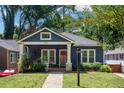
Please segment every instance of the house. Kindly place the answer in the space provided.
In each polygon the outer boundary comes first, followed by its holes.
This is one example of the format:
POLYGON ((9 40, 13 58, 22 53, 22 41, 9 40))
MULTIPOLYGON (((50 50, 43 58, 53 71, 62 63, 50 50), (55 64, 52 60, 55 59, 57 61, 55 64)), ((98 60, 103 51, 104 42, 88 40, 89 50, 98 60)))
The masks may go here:
MULTIPOLYGON (((49 29, 45 27, 44 28, 31 34, 26 37, 25 37, 18 41, 18 43, 20 47, 20 55, 22 55, 25 53, 26 53, 31 56, 30 57, 32 63, 38 62, 37 60, 39 59, 41 63, 49 64, 47 65, 50 67, 56 67, 61 68, 61 67, 65 68, 66 71, 72 71, 72 69, 76 68, 77 64, 77 49, 78 47, 81 52, 79 56, 79 61, 82 62, 86 63, 91 62, 89 63, 99 62, 103 62, 103 51, 102 47, 97 43, 99 42, 94 41, 84 37, 79 36, 69 33, 65 32, 61 33, 58 33, 49 29)), ((21 61, 22 56, 20 56, 19 60, 21 61)))
POLYGON ((107 51, 104 53, 105 59, 104 59, 106 64, 110 65, 111 69, 112 67, 113 72, 124 72, 124 48, 120 47, 118 48, 117 48, 113 50, 107 51))
POLYGON ((76 32, 80 32, 81 30, 81 28, 79 27, 74 27, 72 28, 65 28, 65 31, 69 32, 67 31, 76 32))
POLYGON ((14 69, 17 70, 17 63, 19 56, 19 47, 15 40, 0 40, 0 70, 10 69, 14 69))

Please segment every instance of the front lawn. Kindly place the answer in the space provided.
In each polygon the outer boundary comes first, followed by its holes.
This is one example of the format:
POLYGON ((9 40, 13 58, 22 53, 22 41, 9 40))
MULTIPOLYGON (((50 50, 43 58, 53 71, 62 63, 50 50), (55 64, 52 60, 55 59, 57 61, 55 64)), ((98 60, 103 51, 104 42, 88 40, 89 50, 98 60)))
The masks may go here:
POLYGON ((43 73, 45 74, 39 73, 34 73, 36 74, 32 73, 28 73, 30 74, 25 73, 23 74, 18 74, 10 76, 4 77, 0 77, 0 88, 37 88, 42 87, 43 84, 45 79, 46 79, 47 75, 48 74, 43 73))
MULTIPOLYGON (((124 79, 120 77, 115 75, 116 74, 111 73, 97 72, 91 72, 87 73, 81 73, 80 78, 81 76, 80 87, 83 88, 117 88, 124 87, 124 79)), ((65 73, 64 76, 63 83, 64 81, 63 87, 68 88, 74 88, 78 87, 77 84, 77 74, 75 73, 65 73)))

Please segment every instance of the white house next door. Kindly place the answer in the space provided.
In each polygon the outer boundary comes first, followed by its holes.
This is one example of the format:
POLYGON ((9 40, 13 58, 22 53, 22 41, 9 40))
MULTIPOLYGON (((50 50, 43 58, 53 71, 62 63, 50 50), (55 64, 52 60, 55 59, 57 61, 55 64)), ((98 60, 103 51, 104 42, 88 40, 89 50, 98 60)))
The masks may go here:
POLYGON ((41 62, 47 64, 45 63, 52 64, 56 64, 56 50, 54 49, 42 49, 41 52, 41 62))

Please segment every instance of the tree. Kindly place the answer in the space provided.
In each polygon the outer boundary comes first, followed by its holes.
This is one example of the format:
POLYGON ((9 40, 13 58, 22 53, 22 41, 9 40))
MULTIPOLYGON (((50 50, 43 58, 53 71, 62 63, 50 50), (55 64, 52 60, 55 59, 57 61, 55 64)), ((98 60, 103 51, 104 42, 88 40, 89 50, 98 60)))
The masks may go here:
POLYGON ((75 6, 73 5, 61 5, 60 7, 59 5, 60 11, 59 10, 60 14, 61 16, 62 14, 61 28, 62 26, 63 33, 65 29, 65 25, 66 25, 64 21, 64 16, 68 14, 69 15, 73 13, 74 13, 75 9, 75 6))
POLYGON ((21 16, 20 14, 19 29, 18 34, 20 39, 21 37, 22 39, 22 36, 26 35, 24 33, 28 33, 32 33, 32 31, 36 31, 37 28, 40 28, 47 25, 47 27, 50 27, 54 25, 52 24, 51 24, 53 17, 56 17, 52 15, 55 15, 54 10, 55 12, 57 7, 55 6, 50 6, 52 5, 48 6, 38 6, 32 5, 34 6, 20 6, 21 16), (21 32, 25 32, 23 33, 21 32))
POLYGON ((99 40, 100 40, 104 47, 105 46, 111 46, 109 47, 113 48, 121 46, 124 46, 123 43, 124 45, 123 41, 124 43, 124 6, 115 6, 111 5, 109 6, 91 6, 93 10, 96 15, 96 19, 94 20, 98 23, 96 24, 97 26, 97 36, 99 40))
POLYGON ((93 11, 88 10, 90 9, 85 8, 81 11, 83 12, 76 11, 78 12, 76 12, 78 19, 77 23, 75 20, 75 24, 79 24, 78 25, 79 28, 80 26, 81 30, 80 32, 75 32, 75 34, 82 36, 84 36, 91 39, 96 40, 98 41, 96 35, 97 29, 95 19, 96 17, 94 13, 93 12, 93 11))
POLYGON ((4 25, 4 38, 7 39, 12 39, 13 37, 14 25, 15 19, 15 15, 18 9, 18 6, 17 6, 3 5, 5 6, 0 6, 2 17, 4 25))
POLYGON ((0 39, 3 39, 3 34, 0 33, 0 39))

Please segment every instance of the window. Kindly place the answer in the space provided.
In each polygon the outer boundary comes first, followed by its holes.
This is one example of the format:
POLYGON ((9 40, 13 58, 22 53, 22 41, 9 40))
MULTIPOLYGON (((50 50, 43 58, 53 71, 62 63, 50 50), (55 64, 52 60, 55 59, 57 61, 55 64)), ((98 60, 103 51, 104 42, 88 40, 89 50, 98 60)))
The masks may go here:
POLYGON ((85 63, 89 62, 90 63, 94 63, 95 61, 95 49, 82 49, 81 52, 81 62, 85 63))
POLYGON ((86 63, 87 61, 87 51, 82 51, 82 57, 81 55, 82 59, 82 62, 86 63))
POLYGON ((10 54, 10 63, 16 63, 16 53, 12 52, 10 54))
POLYGON ((55 61, 55 54, 53 50, 50 50, 52 51, 48 51, 50 52, 49 55, 50 58, 49 59, 50 64, 53 64, 55 61))
POLYGON ((42 49, 41 51, 42 63, 46 63, 55 64, 56 62, 56 53, 55 49, 42 49))
POLYGON ((43 50, 42 54, 43 58, 43 63, 48 63, 48 51, 47 50, 43 50))
POLYGON ((115 60, 115 54, 113 54, 113 60, 115 60))
POLYGON ((51 40, 51 33, 49 32, 41 32, 41 37, 40 35, 41 40, 51 40))
POLYGON ((106 55, 106 60, 109 60, 109 55, 106 55))
POLYGON ((94 54, 95 53, 92 49, 90 52, 89 50, 89 62, 93 63, 94 61, 94 57, 95 59, 94 54))
POLYGON ((118 60, 118 54, 116 54, 116 60, 118 60))
POLYGON ((123 60, 124 58, 124 54, 120 54, 120 60, 123 60))

